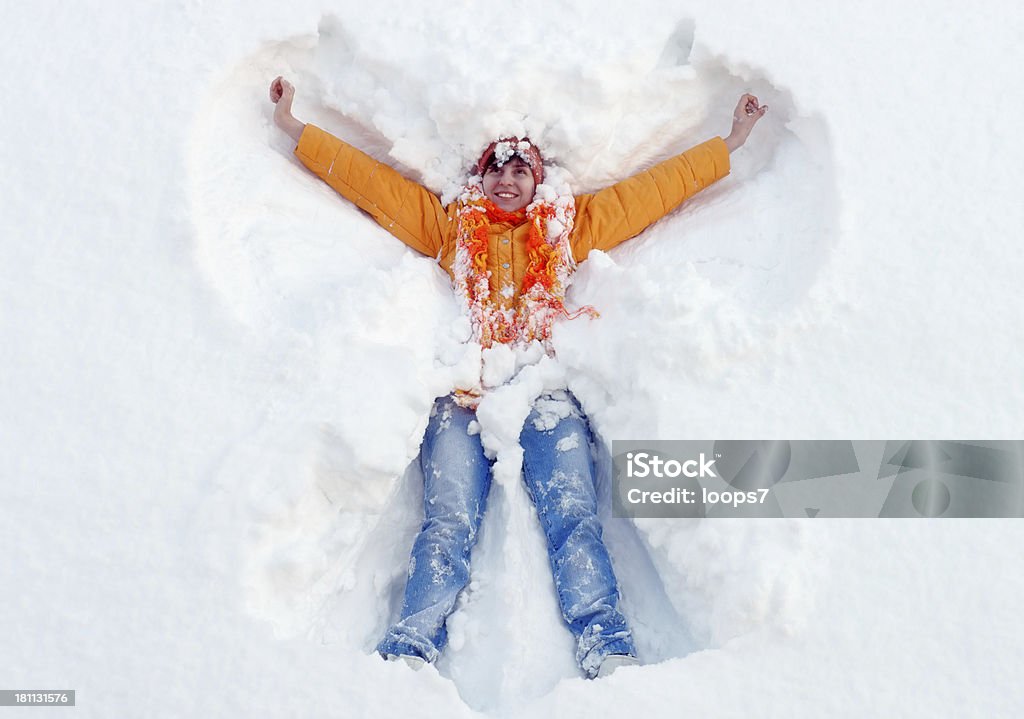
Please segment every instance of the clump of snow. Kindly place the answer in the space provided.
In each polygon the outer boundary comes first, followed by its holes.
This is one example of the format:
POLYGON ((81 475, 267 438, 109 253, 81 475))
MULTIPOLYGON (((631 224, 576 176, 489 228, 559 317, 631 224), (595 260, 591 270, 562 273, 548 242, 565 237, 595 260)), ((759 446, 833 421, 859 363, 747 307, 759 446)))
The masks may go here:
POLYGON ((539 414, 533 421, 535 429, 539 431, 549 431, 554 429, 560 421, 570 416, 573 410, 572 405, 567 396, 563 392, 558 394, 550 395, 536 401, 534 407, 539 414))
POLYGON ((494 157, 496 165, 500 167, 514 157, 518 157, 531 166, 535 165, 533 157, 529 152, 532 146, 526 139, 514 142, 504 140, 496 143, 494 150, 494 157))
POLYGON ((560 452, 565 452, 579 447, 579 436, 577 432, 574 432, 569 435, 559 440, 556 444, 556 450, 560 452))
POLYGON ((481 377, 482 383, 485 388, 499 387, 511 379, 516 368, 516 356, 511 346, 504 344, 496 344, 482 351, 482 362, 481 377))

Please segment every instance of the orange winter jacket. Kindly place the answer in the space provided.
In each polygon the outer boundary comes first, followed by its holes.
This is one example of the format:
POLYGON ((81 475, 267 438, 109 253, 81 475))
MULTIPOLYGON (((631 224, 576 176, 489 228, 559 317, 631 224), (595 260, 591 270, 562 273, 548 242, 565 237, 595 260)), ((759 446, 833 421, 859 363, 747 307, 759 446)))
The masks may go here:
MULTIPOLYGON (((434 193, 316 126, 307 123, 295 151, 297 158, 332 188, 373 217, 385 229, 413 249, 437 259, 450 276, 453 271, 457 235, 456 202, 444 207, 434 193)), ((570 239, 575 261, 584 261, 591 249, 608 250, 636 235, 701 190, 728 174, 730 166, 728 149, 721 137, 716 137, 597 193, 575 196, 576 216, 570 239)), ((492 222, 487 257, 492 303, 506 308, 516 301, 528 263, 526 243, 530 223, 525 222, 516 226, 492 222), (511 297, 503 296, 497 289, 511 284, 517 293, 511 297)))

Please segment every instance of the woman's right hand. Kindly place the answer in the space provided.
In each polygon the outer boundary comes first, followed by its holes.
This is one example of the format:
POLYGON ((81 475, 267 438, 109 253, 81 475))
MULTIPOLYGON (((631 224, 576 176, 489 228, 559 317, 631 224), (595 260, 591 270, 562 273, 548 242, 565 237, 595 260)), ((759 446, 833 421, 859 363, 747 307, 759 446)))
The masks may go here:
POLYGON ((749 94, 743 94, 734 110, 732 128, 730 134, 725 140, 730 153, 734 151, 744 144, 754 126, 764 115, 768 110, 768 105, 760 105, 756 96, 749 94))

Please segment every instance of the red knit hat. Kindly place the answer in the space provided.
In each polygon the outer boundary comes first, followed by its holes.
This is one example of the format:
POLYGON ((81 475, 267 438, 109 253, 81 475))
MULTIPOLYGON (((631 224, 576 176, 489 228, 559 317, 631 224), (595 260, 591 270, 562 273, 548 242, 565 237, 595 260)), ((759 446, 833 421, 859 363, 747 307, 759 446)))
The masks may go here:
POLYGON ((514 157, 519 157, 529 165, 536 184, 542 184, 544 176, 543 160, 538 148, 527 138, 520 138, 512 136, 499 139, 491 143, 482 154, 476 165, 476 174, 482 176, 493 159, 497 154, 499 167, 514 157))

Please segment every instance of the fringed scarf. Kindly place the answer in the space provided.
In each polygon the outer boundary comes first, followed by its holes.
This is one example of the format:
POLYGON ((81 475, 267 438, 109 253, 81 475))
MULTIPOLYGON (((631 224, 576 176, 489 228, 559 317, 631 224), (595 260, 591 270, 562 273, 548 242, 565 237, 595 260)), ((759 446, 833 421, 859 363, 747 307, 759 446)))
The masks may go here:
POLYGON ((573 313, 567 312, 564 302, 571 276, 576 268, 569 239, 574 224, 575 206, 571 195, 559 195, 553 202, 536 200, 526 208, 513 212, 503 211, 485 196, 480 183, 471 182, 458 200, 456 252, 453 270, 455 290, 465 303, 465 309, 471 319, 475 340, 486 349, 495 343, 526 344, 538 339, 549 353, 552 327, 556 318, 563 316, 572 319, 584 313, 596 318, 597 313, 592 307, 584 307, 573 313), (487 266, 489 229, 492 222, 520 225, 524 221, 530 224, 527 243, 528 265, 517 299, 509 308, 502 308, 492 301, 487 266))

